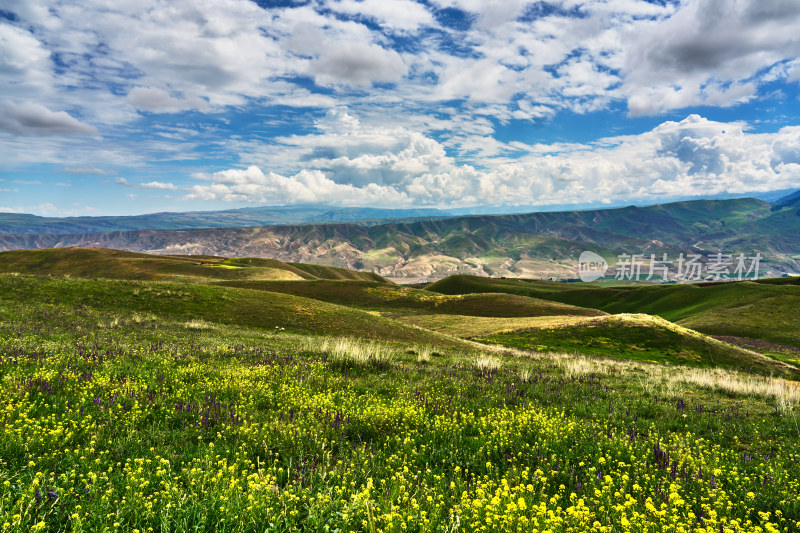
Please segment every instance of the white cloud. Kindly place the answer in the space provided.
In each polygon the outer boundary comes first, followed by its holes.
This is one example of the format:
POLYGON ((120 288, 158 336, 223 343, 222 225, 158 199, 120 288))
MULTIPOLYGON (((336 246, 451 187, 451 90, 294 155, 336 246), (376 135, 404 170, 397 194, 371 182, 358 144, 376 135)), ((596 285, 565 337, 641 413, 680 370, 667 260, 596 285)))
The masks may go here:
POLYGON ((311 69, 314 73, 316 83, 320 85, 330 85, 345 84, 353 86, 367 87, 374 83, 387 82, 397 82, 406 74, 407 68, 397 51, 385 49, 377 45, 358 42, 333 43, 325 49, 316 60, 311 63, 311 69))
MULTIPOLYGON (((196 110, 207 112, 259 102, 300 107, 329 107, 337 104, 358 105, 354 98, 377 84, 397 84, 379 93, 384 100, 429 104, 461 98, 505 118, 540 118, 549 114, 526 114, 517 103, 522 97, 533 107, 548 108, 550 116, 562 109, 584 112, 599 109, 616 100, 628 100, 631 114, 649 114, 697 104, 727 106, 747 101, 756 94, 765 69, 800 56, 800 44, 795 36, 800 19, 798 3, 785 0, 697 0, 659 5, 639 0, 562 0, 551 2, 549 11, 528 0, 434 0, 431 5, 409 0, 322 0, 310 5, 266 9, 246 0, 202 0, 186 4, 166 4, 157 0, 109 3, 104 0, 70 3, 46 0, 35 3, 12 0, 10 6, 23 22, 0 24, 0 72, 7 76, 0 97, 19 99, 22 94, 51 109, 77 109, 93 123, 117 124, 132 121, 138 110, 156 113, 196 110), (446 7, 462 9, 477 21, 467 32, 440 26, 431 11, 446 7), (335 95, 319 94, 289 81, 298 76, 311 78, 319 85, 338 89, 335 95), (395 31, 423 40, 400 51, 392 48, 395 31), (55 53, 68 68, 55 69, 50 56, 55 53), (362 23, 367 20, 379 23, 380 30, 362 23), (423 26, 434 32, 417 36, 423 26), (527 13, 539 13, 529 19, 519 19, 527 13)), ((787 62, 780 75, 788 80, 800 80, 800 67, 787 62)), ((374 107, 377 94, 360 102, 374 107)))
POLYGON ((106 175, 109 173, 92 165, 81 165, 83 166, 67 167, 63 168, 62 171, 71 174, 75 174, 79 175, 83 174, 106 175))
POLYGON ((339 0, 331 3, 330 7, 338 12, 370 18, 377 21, 383 26, 394 30, 415 31, 426 25, 434 25, 435 21, 432 15, 423 5, 411 0, 339 0))
POLYGON ((43 136, 76 134, 83 135, 92 135, 97 133, 96 129, 76 119, 64 111, 53 111, 39 104, 31 102, 16 103, 7 101, 0 104, 0 130, 17 135, 43 136))
POLYGON ((33 89, 38 90, 50 88, 51 74, 50 52, 43 43, 27 30, 5 23, 0 23, 0 74, 5 79, 0 92, 0 96, 11 97, 18 97, 33 89))
POLYGON ((625 61, 626 92, 629 96, 631 114, 652 114, 665 110, 704 104, 718 106, 732 105, 754 98, 758 84, 750 79, 758 76, 759 72, 777 63, 800 55, 800 41, 797 37, 797 29, 800 25, 800 3, 783 0, 692 0, 685 3, 671 17, 637 23, 623 38, 625 61))
MULTIPOLYGON (((216 172, 190 194, 220 198, 264 198, 267 190, 282 199, 352 195, 361 202, 390 197, 393 202, 459 203, 479 202, 558 203, 561 198, 611 198, 676 190, 715 191, 718 183, 739 189, 750 179, 755 187, 792 183, 798 166, 795 132, 787 129, 764 138, 725 124, 725 134, 707 121, 691 119, 628 138, 606 139, 581 147, 566 141, 533 145, 498 140, 495 127, 513 120, 547 122, 564 110, 585 113, 626 101, 631 115, 646 115, 698 105, 731 106, 752 100, 768 81, 800 82, 800 4, 784 0, 690 0, 660 4, 639 0, 555 0, 546 4, 521 0, 362 0, 326 0, 266 9, 249 0, 202 0, 186 3, 140 0, 67 2, 59 0, 7 0, 16 22, 0 21, 0 130, 4 131, 0 157, 6 166, 48 163, 79 169, 89 160, 104 168, 147 166, 167 161, 209 159, 239 162, 241 172, 260 167, 266 179, 250 172, 242 183, 223 183, 216 172), (466 11, 468 30, 442 26, 440 9, 449 7, 466 11), (180 117, 180 130, 154 126, 155 114, 191 111, 212 114, 202 120, 197 112, 180 117), (305 129, 319 114, 302 108, 335 108, 310 135, 305 129), (235 108, 238 117, 222 126, 221 112, 235 108), (104 143, 84 136, 103 133, 104 143), (34 145, 24 136, 41 136, 34 145)), ((174 183, 126 183, 129 187, 178 190, 174 183)))
POLYGON ((478 21, 481 26, 487 28, 494 28, 504 23, 517 18, 522 14, 526 6, 533 3, 529 0, 433 0, 434 4, 440 7, 448 7, 455 8, 472 13, 478 17, 478 21))
POLYGON ((176 98, 164 89, 151 87, 135 87, 128 94, 128 99, 137 109, 151 112, 172 113, 191 109, 206 110, 209 106, 205 100, 196 97, 188 99, 180 98, 176 98))
POLYGON ((42 216, 47 216, 68 217, 86 215, 95 215, 99 213, 98 209, 93 207, 74 203, 72 208, 61 208, 50 202, 45 202, 37 205, 24 207, 17 211, 10 212, 21 212, 34 214, 42 216))
POLYGON ((654 201, 660 198, 776 190, 800 186, 800 127, 783 129, 774 134, 750 134, 743 123, 720 123, 692 115, 679 122, 668 121, 642 134, 602 139, 593 144, 505 145, 496 147, 504 156, 486 160, 482 166, 458 164, 438 142, 414 131, 363 124, 344 109, 333 110, 320 125, 318 134, 281 139, 286 150, 294 151, 293 161, 304 168, 290 177, 262 170, 256 166, 195 176, 211 183, 193 186, 187 199, 198 199, 266 203, 320 202, 347 205, 546 205, 620 201, 631 199, 654 201))
POLYGON ((214 200, 265 203, 271 205, 282 204, 328 202, 345 205, 404 205, 409 203, 409 199, 403 194, 392 188, 371 183, 361 187, 336 183, 317 170, 302 170, 293 176, 287 177, 272 172, 265 174, 257 167, 252 166, 245 169, 234 169, 218 172, 211 175, 198 174, 197 178, 212 181, 211 185, 194 185, 184 199, 214 200))
POLYGON ((171 183, 154 181, 143 183, 132 183, 122 177, 118 177, 114 179, 114 183, 127 187, 143 189, 172 190, 178 190, 177 186, 171 183))

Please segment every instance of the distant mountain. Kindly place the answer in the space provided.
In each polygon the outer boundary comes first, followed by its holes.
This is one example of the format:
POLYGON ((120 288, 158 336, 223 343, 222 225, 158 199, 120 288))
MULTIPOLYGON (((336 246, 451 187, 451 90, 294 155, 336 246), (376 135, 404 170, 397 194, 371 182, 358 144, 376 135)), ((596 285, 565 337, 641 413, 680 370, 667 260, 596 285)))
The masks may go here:
POLYGON ((796 206, 800 205, 800 189, 779 199, 775 201, 772 210, 777 211, 787 207, 796 206))
MULTIPOLYGON (((422 221, 440 218, 485 215, 498 215, 534 212, 593 211, 598 209, 596 204, 579 204, 555 206, 479 206, 444 209, 428 208, 407 208, 401 209, 362 207, 344 207, 321 204, 298 204, 300 205, 251 207, 216 211, 164 212, 139 215, 119 216, 44 217, 30 214, 10 213, 0 213, 0 235, 37 234, 81 234, 122 231, 153 230, 176 230, 291 225, 347 222, 367 226, 393 222, 397 223, 422 221)), ((796 199, 800 191, 782 190, 763 193, 754 193, 752 197, 775 204, 772 210, 779 210, 796 199)), ((600 208, 605 210, 624 206, 620 203, 600 208)), ((731 195, 727 195, 716 199, 731 199, 731 195)), ((682 201, 694 201, 698 198, 689 198, 682 201)))
POLYGON ((674 259, 680 253, 692 252, 707 256, 719 252, 730 254, 761 252, 763 259, 760 273, 770 271, 773 275, 800 271, 800 205, 773 212, 769 203, 751 199, 686 201, 645 207, 631 206, 617 209, 440 218, 410 222, 395 222, 372 225, 338 223, 184 230, 115 231, 98 233, 0 235, 0 250, 73 246, 90 246, 160 254, 199 254, 232 257, 265 257, 290 262, 314 263, 370 271, 387 277, 410 279, 443 277, 455 273, 515 277, 576 277, 576 261, 582 250, 592 250, 604 256, 613 264, 619 253, 667 254, 674 259))
POLYGON ((748 196, 772 203, 777 203, 781 202, 784 197, 794 194, 799 191, 793 188, 789 189, 784 189, 772 191, 764 192, 758 192, 746 195, 748 196))
POLYGON ((29 214, 0 213, 0 234, 49 234, 88 233, 153 229, 190 229, 258 226, 350 221, 371 225, 387 219, 399 219, 410 220, 448 216, 449 211, 434 209, 389 209, 367 208, 344 208, 333 206, 312 204, 299 205, 243 208, 219 211, 167 212, 130 216, 43 217, 29 214))

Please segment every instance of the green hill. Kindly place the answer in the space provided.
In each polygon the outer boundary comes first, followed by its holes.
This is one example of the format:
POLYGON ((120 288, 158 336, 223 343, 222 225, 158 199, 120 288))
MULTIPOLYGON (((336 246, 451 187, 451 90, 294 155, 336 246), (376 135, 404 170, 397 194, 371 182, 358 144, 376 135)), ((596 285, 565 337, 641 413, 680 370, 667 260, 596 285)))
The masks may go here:
POLYGON ((368 310, 396 313, 429 314, 452 314, 493 317, 522 317, 560 315, 593 316, 605 314, 599 311, 551 301, 509 294, 485 294, 445 295, 423 290, 383 283, 356 281, 313 280, 304 282, 288 281, 237 281, 221 282, 228 286, 285 293, 368 310))
POLYGON ((432 292, 453 295, 461 294, 496 293, 503 293, 534 297, 547 296, 555 292, 571 290, 575 287, 573 284, 543 280, 503 278, 492 278, 469 275, 452 275, 427 285, 425 289, 432 292))
POLYGON ((648 313, 710 335, 743 337, 800 347, 800 290, 796 278, 779 278, 754 282, 704 283, 699 284, 603 286, 592 284, 490 279, 471 276, 453 276, 430 285, 427 290, 450 294, 488 292, 507 292, 511 294, 525 294, 582 307, 598 309, 610 313, 648 313))
POLYGON ((206 280, 298 280, 321 279, 387 281, 375 274, 318 265, 284 263, 273 259, 251 258, 228 259, 223 257, 190 255, 154 255, 100 248, 67 247, 59 248, 0 252, 0 272, 14 272, 27 274, 120 279, 191 281, 206 280))
MULTIPOLYGON (((319 335, 351 336, 360 338, 429 343, 459 344, 456 340, 363 311, 292 295, 202 284, 100 279, 66 279, 0 273, 0 319, 17 322, 39 322, 42 316, 77 316, 104 322, 140 320, 142 316, 152 316, 150 323, 157 325, 160 320, 251 328, 273 333, 276 328, 286 332, 319 335)), ((98 324, 92 322, 90 329, 98 324)))
POLYGON ((643 314, 619 314, 601 317, 565 320, 526 329, 485 334, 467 337, 477 341, 531 351, 577 353, 584 355, 701 367, 716 367, 745 370, 768 375, 783 375, 800 377, 798 369, 758 353, 735 346, 670 322, 661 318, 643 314))
POLYGON ((601 309, 609 313, 638 312, 652 314, 708 334, 740 336, 800 347, 800 316, 797 312, 800 307, 800 285, 776 285, 748 282, 729 283, 692 285, 667 285, 633 288, 607 288, 576 290, 551 294, 548 298, 566 303, 601 309))

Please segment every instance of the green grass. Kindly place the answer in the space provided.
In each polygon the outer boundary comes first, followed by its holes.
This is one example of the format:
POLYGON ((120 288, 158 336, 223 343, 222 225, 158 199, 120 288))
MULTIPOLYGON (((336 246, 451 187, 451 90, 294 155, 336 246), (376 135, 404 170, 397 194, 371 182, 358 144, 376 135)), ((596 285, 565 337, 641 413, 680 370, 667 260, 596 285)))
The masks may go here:
POLYGON ((579 320, 574 319, 572 323, 552 325, 469 337, 477 341, 530 351, 552 351, 583 354, 596 357, 628 359, 637 361, 710 368, 744 369, 766 375, 786 375, 795 379, 800 378, 800 370, 781 363, 758 353, 726 343, 673 324, 665 320, 647 315, 629 315, 625 314, 579 320))
POLYGON ((671 285, 623 289, 577 290, 549 296, 558 301, 600 309, 610 313, 631 312, 641 312, 656 315, 685 326, 711 335, 734 335, 800 347, 800 331, 796 309, 800 309, 800 287, 793 285, 777 285, 749 282, 696 285, 671 285))
MULTIPOLYGON (((36 320, 38 313, 64 315, 77 312, 99 314, 96 321, 110 324, 114 321, 136 321, 135 316, 154 316, 152 320, 165 319, 258 329, 271 332, 277 328, 287 332, 321 335, 345 335, 374 339, 447 343, 453 344, 457 341, 359 310, 292 295, 217 286, 160 282, 42 278, 31 276, 1 274, 0 279, 0 318, 11 321, 36 320)), ((97 325, 89 323, 83 328, 90 328, 97 325)))
POLYGON ((505 293, 523 296, 536 297, 546 296, 564 290, 570 290, 574 288, 573 284, 550 281, 538 280, 490 278, 467 275, 452 275, 425 286, 427 291, 453 295, 462 294, 493 293, 505 293))
POLYGON ((279 282, 235 281, 222 283, 227 286, 285 293, 363 309, 397 314, 410 313, 460 314, 473 316, 510 317, 561 315, 596 316, 603 312, 545 300, 506 294, 486 294, 444 295, 424 290, 377 282, 316 280, 304 282, 279 282))
POLYGON ((203 282, 211 280, 271 280, 346 279, 387 282, 383 278, 374 274, 358 272, 328 266, 285 263, 277 260, 257 258, 227 258, 211 256, 161 256, 98 248, 62 248, 0 252, 0 272, 92 278, 98 278, 203 282))
POLYGON ((655 315, 707 334, 737 336, 800 347, 800 317, 796 310, 800 308, 800 286, 792 283, 793 278, 742 282, 608 287, 598 287, 591 284, 489 279, 465 276, 454 276, 430 285, 428 290, 452 294, 488 292, 503 292, 528 295, 587 308, 597 309, 610 313, 644 313, 655 315))
POLYGON ((587 317, 576 315, 551 315, 527 317, 481 317, 452 314, 412 314, 414 315, 398 316, 397 320, 438 332, 462 338, 470 338, 531 329, 565 327, 585 322, 587 317))
POLYGON ((3 399, 0 432, 0 525, 6 531, 246 531, 446 531, 455 521, 463 531, 597 530, 665 530, 647 503, 689 532, 705 524, 714 530, 767 528, 788 531, 800 526, 798 433, 788 388, 769 389, 765 380, 730 372, 717 376, 675 366, 665 373, 659 365, 537 354, 516 356, 439 343, 421 336, 422 344, 339 343, 307 335, 269 333, 247 319, 212 321, 246 305, 240 290, 158 282, 62 280, 2 275, 0 335, 0 394, 3 399), (221 306, 199 321, 193 306, 221 306))
MULTIPOLYGON (((369 281, 266 282, 207 277, 191 282, 96 279, 0 274, 0 527, 4 531, 175 531, 208 532, 370 531, 404 532, 458 531, 642 531, 797 530, 800 526, 800 469, 797 383, 779 380, 777 363, 650 316, 466 316, 471 312, 588 311, 514 294, 445 295, 369 281), (480 337, 492 347, 455 337, 480 337), (389 312, 408 323, 376 315, 389 312)), ((273 268, 271 261, 204 258, 218 272, 273 268)), ((298 275, 318 276, 323 272, 298 266, 298 275)))

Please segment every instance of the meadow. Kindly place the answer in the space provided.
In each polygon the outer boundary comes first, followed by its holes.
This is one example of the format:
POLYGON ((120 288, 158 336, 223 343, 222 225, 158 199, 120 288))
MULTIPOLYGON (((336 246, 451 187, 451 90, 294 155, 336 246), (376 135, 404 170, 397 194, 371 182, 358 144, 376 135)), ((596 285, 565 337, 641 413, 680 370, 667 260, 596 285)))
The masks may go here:
MULTIPOLYGON (((680 337, 654 337, 647 357, 615 356, 614 345, 592 353, 584 341, 565 347, 554 333, 546 350, 474 342, 474 337, 515 334, 548 324, 608 320, 602 311, 553 318, 509 316, 504 304, 481 304, 482 317, 459 315, 447 306, 439 315, 427 304, 381 306, 377 295, 359 308, 282 292, 226 286, 231 281, 82 279, 40 273, 0 274, 0 526, 3 531, 587 531, 800 531, 800 427, 798 421, 800 390, 792 372, 780 375, 781 360, 762 368, 687 361, 668 356, 677 344, 700 352, 712 341, 679 328, 680 337)), ((766 356, 715 340, 729 359, 766 356)), ((427 294, 410 293, 409 301, 417 302, 427 294)))

